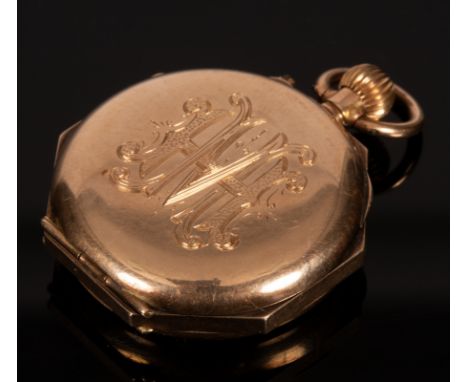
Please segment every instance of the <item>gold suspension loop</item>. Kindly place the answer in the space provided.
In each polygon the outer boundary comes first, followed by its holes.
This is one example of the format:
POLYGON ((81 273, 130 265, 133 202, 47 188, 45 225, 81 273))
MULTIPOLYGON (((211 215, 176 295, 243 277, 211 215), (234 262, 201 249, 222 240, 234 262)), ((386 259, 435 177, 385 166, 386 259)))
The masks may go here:
POLYGON ((346 125, 353 125, 358 129, 369 134, 394 138, 405 138, 415 135, 420 131, 424 116, 421 108, 415 99, 407 92, 397 85, 392 83, 390 79, 377 66, 366 64, 362 64, 349 68, 336 68, 326 71, 318 78, 315 88, 318 94, 324 102, 324 106, 333 113, 340 122, 346 125), (395 98, 403 104, 407 110, 409 118, 402 122, 388 122, 379 120, 390 112, 395 98))

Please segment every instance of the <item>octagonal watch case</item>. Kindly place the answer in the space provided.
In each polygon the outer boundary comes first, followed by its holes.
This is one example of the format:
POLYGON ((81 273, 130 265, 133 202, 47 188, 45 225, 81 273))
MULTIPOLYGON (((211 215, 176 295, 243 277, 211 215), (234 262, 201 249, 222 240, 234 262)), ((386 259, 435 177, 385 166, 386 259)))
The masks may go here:
POLYGON ((295 89, 288 78, 270 78, 238 71, 205 69, 159 75, 129 88, 111 98, 82 121, 65 131, 59 140, 47 214, 43 219, 44 237, 60 261, 72 271, 95 298, 141 332, 156 332, 170 335, 225 338, 267 333, 302 314, 363 263, 365 221, 372 194, 367 169, 367 150, 346 129, 351 126, 368 133, 399 138, 415 134, 421 126, 422 113, 416 101, 375 66, 364 64, 349 69, 339 68, 325 72, 318 80, 316 89, 323 102, 319 103, 295 89), (408 106, 409 120, 400 124, 380 121, 390 110, 396 96, 408 106), (337 90, 332 87, 334 81, 340 82, 337 90))

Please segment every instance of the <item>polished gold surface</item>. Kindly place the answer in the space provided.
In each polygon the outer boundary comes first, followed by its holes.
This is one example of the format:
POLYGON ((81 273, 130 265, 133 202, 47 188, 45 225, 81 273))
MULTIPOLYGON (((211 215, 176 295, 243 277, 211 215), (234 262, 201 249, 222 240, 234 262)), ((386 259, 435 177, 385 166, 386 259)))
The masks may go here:
POLYGON ((420 131, 423 119, 423 112, 415 99, 407 92, 391 81, 389 77, 376 66, 368 64, 362 64, 349 68, 339 68, 331 69, 323 73, 317 81, 315 88, 320 97, 325 101, 323 105, 339 122, 348 125, 353 125, 357 128, 369 134, 377 135, 395 138, 403 138, 415 135, 420 131), (380 120, 391 111, 395 99, 399 100, 408 109, 409 120, 401 122, 388 122, 380 120), (334 89, 333 84, 338 82, 340 89, 334 89))
POLYGON ((57 249, 59 258, 70 267, 97 298, 140 330, 154 330, 172 334, 216 334, 231 336, 267 332, 299 315, 362 263, 363 229, 370 198, 365 149, 320 105, 283 82, 247 73, 222 70, 194 70, 155 77, 128 89, 112 98, 62 137, 51 193, 48 215, 43 221, 47 241, 57 249))

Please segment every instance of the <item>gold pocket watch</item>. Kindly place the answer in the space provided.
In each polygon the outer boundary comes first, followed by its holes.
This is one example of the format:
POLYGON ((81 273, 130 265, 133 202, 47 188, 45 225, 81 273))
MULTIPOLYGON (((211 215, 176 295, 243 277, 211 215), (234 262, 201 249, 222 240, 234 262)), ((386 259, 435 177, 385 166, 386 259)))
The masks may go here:
POLYGON ((419 131, 423 116, 417 102, 374 65, 364 64, 349 68, 333 69, 321 75, 316 86, 322 105, 296 90, 288 78, 269 78, 249 73, 226 70, 194 70, 158 75, 117 94, 82 121, 64 132, 60 137, 47 214, 42 220, 45 240, 54 249, 59 260, 70 269, 98 300, 138 330, 180 336, 228 338, 267 333, 301 315, 363 263, 365 221, 372 194, 367 168, 367 151, 345 128, 351 126, 368 133, 392 137, 407 137, 419 131), (408 107, 409 121, 398 123, 380 121, 391 110, 395 96, 408 107))

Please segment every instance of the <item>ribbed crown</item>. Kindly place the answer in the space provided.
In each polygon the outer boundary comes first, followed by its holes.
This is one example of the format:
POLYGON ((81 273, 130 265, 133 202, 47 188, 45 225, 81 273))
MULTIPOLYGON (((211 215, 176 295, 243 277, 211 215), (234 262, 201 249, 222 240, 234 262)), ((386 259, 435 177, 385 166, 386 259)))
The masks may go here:
POLYGON ((393 90, 393 83, 389 77, 381 70, 377 66, 369 64, 361 64, 350 68, 345 72, 340 81, 339 87, 346 87, 354 91, 360 98, 364 105, 367 117, 374 120, 379 120, 389 112, 392 107, 395 97, 393 90))

